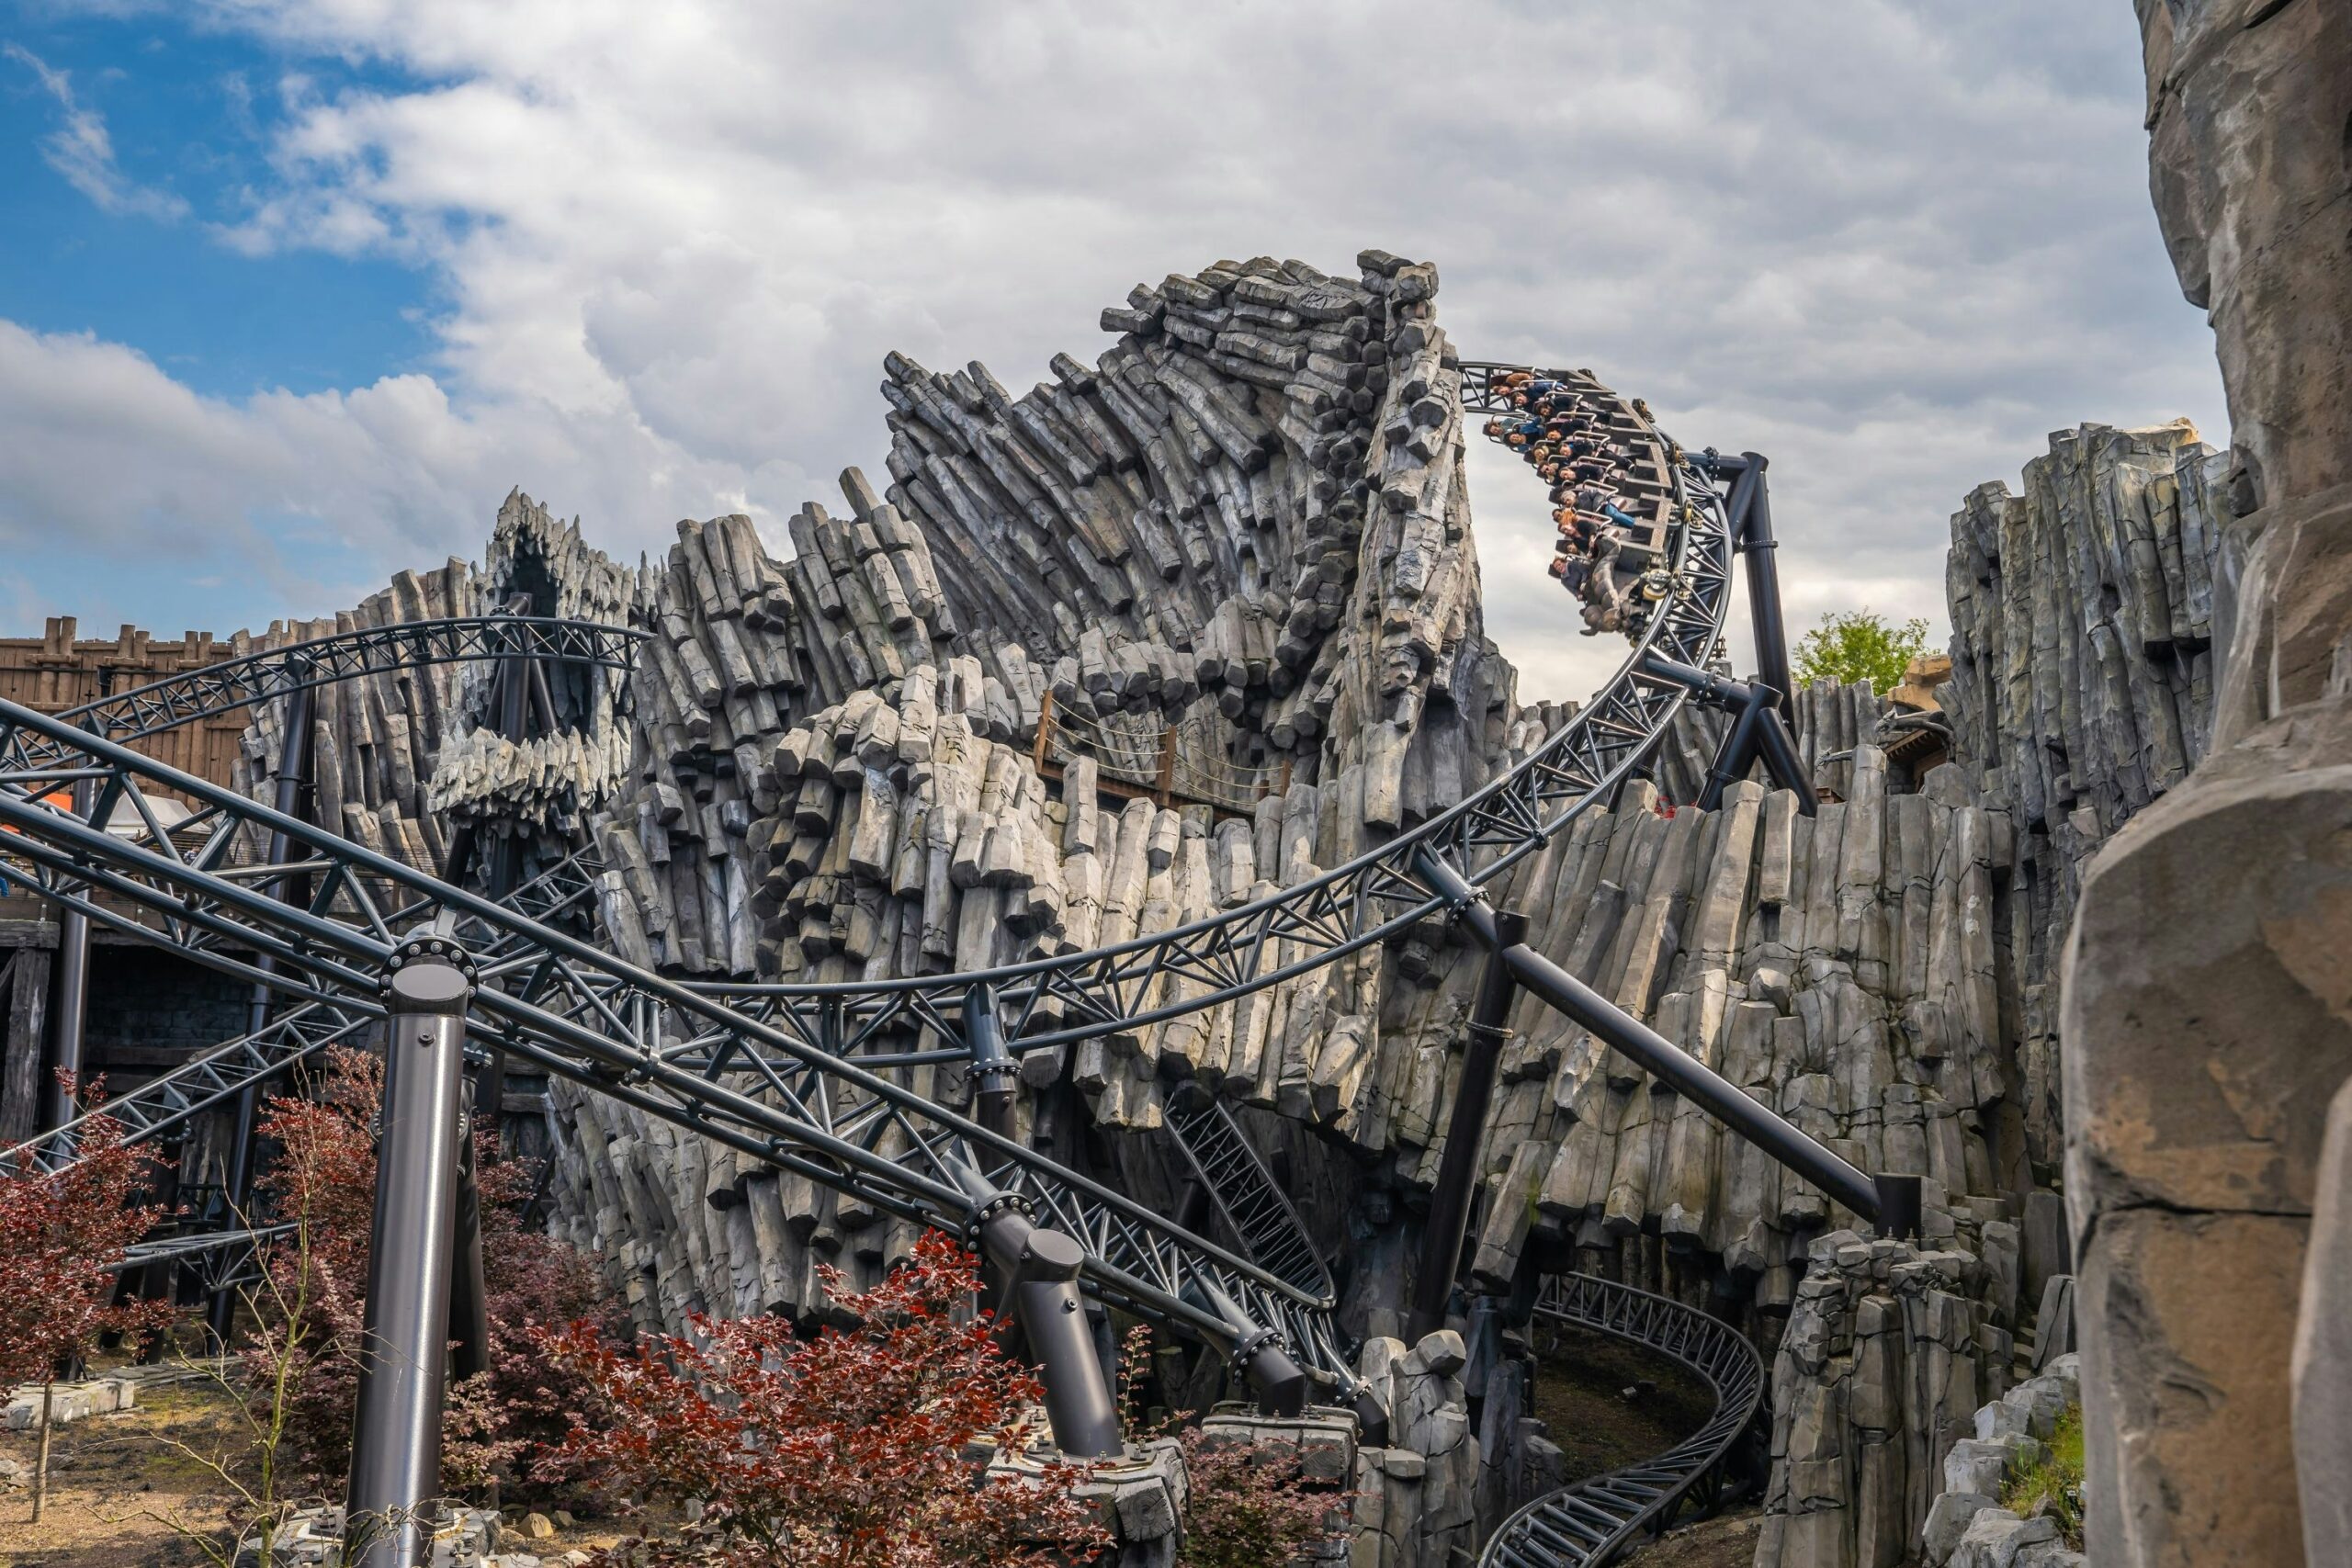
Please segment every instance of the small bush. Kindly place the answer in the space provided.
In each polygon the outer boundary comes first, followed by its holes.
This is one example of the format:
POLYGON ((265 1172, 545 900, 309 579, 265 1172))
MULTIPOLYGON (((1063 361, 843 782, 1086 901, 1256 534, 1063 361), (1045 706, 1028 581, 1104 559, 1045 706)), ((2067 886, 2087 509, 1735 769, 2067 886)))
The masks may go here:
POLYGON ((1130 1443, 1172 1433, 1182 1446, 1188 1482, 1177 1568, 1284 1568, 1315 1549, 1344 1539, 1349 1496, 1307 1482, 1297 1461, 1277 1466, 1245 1444, 1207 1442, 1200 1427, 1183 1425, 1190 1412, 1178 1412, 1155 1424, 1143 1416, 1152 1333, 1148 1325, 1136 1325, 1125 1337, 1120 1405, 1124 1430, 1130 1443))
POLYGON ((643 1545, 630 1561, 640 1568, 1042 1568, 1093 1561, 1110 1543, 1082 1493, 1093 1467, 1057 1463, 1032 1479, 975 1469, 973 1450, 991 1445, 1016 1452, 1027 1442, 1026 1416, 1044 1396, 1037 1379, 999 1349, 990 1315, 968 1310, 979 1282, 978 1260, 939 1232, 923 1233, 911 1260, 870 1292, 849 1292, 838 1269, 820 1269, 833 1308, 852 1327, 826 1327, 806 1340, 781 1316, 693 1320, 692 1337, 652 1336, 624 1350, 588 1324, 533 1336, 547 1359, 593 1385, 605 1407, 602 1418, 574 1425, 562 1452, 615 1485, 706 1505, 695 1540, 643 1545))
POLYGON ((2044 1513, 2057 1522, 2068 1546, 2080 1551, 2083 1545, 2083 1491, 2085 1476, 2085 1450, 2083 1412, 2079 1404, 2066 1410, 2048 1445, 2048 1457, 2012 1474, 2005 1484, 2000 1504, 2022 1518, 2044 1513))
POLYGON ((1817 626, 1804 635, 1793 653, 1793 680, 1804 685, 1824 678, 1840 682, 1869 681, 1881 696, 1898 686, 1910 661, 1925 650, 1928 622, 1917 617, 1897 624, 1865 608, 1856 612, 1826 614, 1817 626))

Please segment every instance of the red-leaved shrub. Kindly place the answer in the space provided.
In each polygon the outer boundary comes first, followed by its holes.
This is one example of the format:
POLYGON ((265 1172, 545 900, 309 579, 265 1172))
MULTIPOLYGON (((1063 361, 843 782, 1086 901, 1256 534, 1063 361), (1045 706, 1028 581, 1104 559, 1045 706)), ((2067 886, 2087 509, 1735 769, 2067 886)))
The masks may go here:
POLYGON ((1182 1539, 1176 1558, 1179 1568, 1274 1568, 1303 1561, 1307 1551, 1344 1537, 1349 1496, 1308 1482, 1295 1456, 1276 1461, 1272 1450, 1249 1444, 1210 1439, 1198 1425, 1184 1425, 1191 1412, 1178 1412, 1155 1424, 1145 1420, 1146 1385, 1153 1363, 1151 1326, 1140 1323, 1129 1330, 1123 1343, 1120 1408, 1124 1431, 1131 1442, 1172 1433, 1182 1447, 1189 1490, 1182 1518, 1182 1539))
MULTIPOLYGON (((125 1145, 120 1124, 101 1116, 87 1122, 73 1163, 53 1173, 0 1170, 0 1393, 24 1382, 49 1385, 60 1365, 77 1360, 106 1334, 137 1335, 167 1323, 174 1308, 167 1300, 111 1305, 118 1280, 110 1266, 165 1215, 160 1208, 132 1204, 133 1194, 147 1184, 147 1152, 125 1145)), ((49 1400, 44 1398, 32 1517, 39 1522, 46 1502, 49 1400)), ((93 1110, 103 1102, 102 1086, 93 1085, 85 1104, 93 1110)))
POLYGON ((610 1418, 574 1429, 564 1452, 623 1486, 706 1504, 701 1540, 641 1548, 632 1562, 776 1568, 1049 1568, 1090 1561, 1110 1543, 1077 1491, 1091 1475, 1085 1466, 1052 1464, 1035 1481, 983 1472, 968 1450, 993 1442, 1012 1450, 1026 1441, 1025 1417, 1043 1394, 1035 1377, 999 1350, 988 1314, 968 1309, 978 1280, 975 1260, 948 1238, 927 1232, 910 1262, 869 1292, 845 1292, 837 1270, 823 1271, 830 1299, 855 1325, 826 1328, 804 1341, 778 1316, 694 1321, 694 1338, 655 1337, 624 1352, 584 1325, 538 1337, 549 1355, 585 1374, 609 1406, 610 1418))

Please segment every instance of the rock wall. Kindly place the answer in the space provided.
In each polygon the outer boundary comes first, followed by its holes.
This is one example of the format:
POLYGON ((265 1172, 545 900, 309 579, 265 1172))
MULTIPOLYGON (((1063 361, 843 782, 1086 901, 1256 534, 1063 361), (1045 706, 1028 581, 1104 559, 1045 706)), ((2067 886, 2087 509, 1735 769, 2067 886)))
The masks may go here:
POLYGON ((1755 1562, 1758 1568, 1815 1568, 1825 1563, 1891 1568, 1911 1558, 1954 1443, 1970 1436, 1976 1405, 2005 1392, 2009 1361, 2007 1322, 2014 1312, 2018 1284, 2015 1250, 1998 1243, 1982 1254, 1928 1248, 1837 1230, 1817 1238, 1773 1367, 1772 1480, 1755 1562))
MULTIPOLYGON (((691 525, 647 587, 656 640, 635 682, 640 743, 634 773, 597 832, 608 863, 602 919, 617 949, 639 962, 690 973, 821 981, 975 968, 1118 941, 1239 903, 1360 853, 1377 835, 1451 801, 1555 723, 1554 710, 1512 711, 1509 671, 1483 637, 1463 487, 1458 378, 1433 316, 1434 270, 1367 252, 1359 282, 1262 260, 1170 277, 1104 318, 1122 339, 1091 370, 1058 355, 1053 381, 1012 399, 981 366, 944 377, 893 355, 884 389, 894 437, 888 492, 847 471, 842 519, 811 503, 791 521, 797 555, 777 564, 741 518, 691 525), (1182 727, 1193 761, 1245 786, 1217 807, 1098 799, 1098 775, 1117 759, 1048 744, 1067 728, 1111 728, 1182 727)), ((812 1262, 845 1254, 870 1269, 893 1255, 888 1226, 723 1156, 682 1157, 666 1133, 560 1090, 565 1138, 591 1154, 566 1165, 558 1210, 577 1238, 622 1257, 650 1315, 813 1305, 812 1262)), ((1167 1086, 1188 1077, 1328 1123, 1353 1107, 1374 1058, 1378 953, 1230 1009, 1024 1060, 1019 1129, 1074 1163, 1087 1164, 1089 1129, 1152 1129, 1167 1086)), ((922 1087, 947 1104, 969 1103, 961 1072, 939 1069, 922 1087)))
MULTIPOLYGON (((1434 315, 1435 271, 1368 252, 1355 281, 1263 260, 1170 277, 1104 315, 1120 340, 1091 369, 1057 355, 1052 379, 1014 399, 979 365, 945 376, 891 356, 889 486, 844 472, 842 514, 804 505, 782 560, 742 516, 684 523, 665 560, 618 568, 518 494, 502 511, 485 566, 401 580, 355 616, 469 613, 520 591, 562 613, 631 618, 653 634, 624 693, 588 678, 564 687, 558 734, 520 744, 491 735, 480 682, 375 683, 326 717, 342 819, 433 865, 456 815, 516 815, 538 855, 592 830, 605 854, 600 924, 623 955, 692 977, 827 981, 978 968, 1160 931, 1334 866, 1471 789, 1556 728, 1566 709, 1513 703, 1511 671, 1483 636, 1462 465, 1459 380, 1434 315), (1152 742, 1166 729, 1241 795, 1182 805, 1106 798, 1120 735, 1152 742)), ((1926 1252, 1903 1265, 1840 1235, 1851 1216, 1536 1004, 1521 999, 1479 1156, 1487 1189, 1469 1261, 1478 1289, 1506 1293, 1533 1272, 1582 1268, 1731 1314, 1781 1357, 1774 1496, 1790 1518, 1759 1562, 1826 1564, 1918 1530, 1946 1421, 2003 1382, 2041 1280, 2065 1269, 2050 1218, 2058 1110, 2050 969, 2081 856, 2179 778, 2207 733, 2217 593, 2209 464, 2185 427, 2126 433, 2085 426, 2029 468, 2022 497, 1986 486, 1954 520, 1955 765, 1911 781, 1876 743, 1887 705, 1865 685, 1793 694, 1821 814, 1749 781, 1710 814, 1691 809, 1721 720, 1686 711, 1644 781, 1584 817, 1493 889, 1550 956, 1865 1168, 1926 1178, 1926 1252)), ((1221 1008, 1023 1059, 1015 1131, 1065 1162, 1172 1204, 1175 1168, 1150 1134, 1180 1084, 1227 1095, 1272 1151, 1340 1279, 1342 1327, 1376 1347, 1397 1330, 1456 1089, 1476 960, 1439 926, 1221 1008)), ((642 1323, 675 1325, 690 1312, 818 1314, 820 1263, 862 1290, 912 1247, 908 1226, 561 1083, 553 1086, 556 1229, 604 1254, 642 1323)), ((1475 1533, 1480 1494, 1466 1404, 1461 1442, 1400 1450, 1381 1483, 1435 1519, 1382 1529, 1475 1533), (1459 1504, 1430 1505, 1429 1474, 1467 1463, 1459 1504)), ((944 1104, 970 1103, 960 1068, 928 1066, 920 1087, 944 1104)), ((1218 1367, 1181 1372, 1194 1408, 1223 1391, 1218 1367)), ((1525 1412, 1486 1410, 1479 1427, 1517 1441, 1525 1412)))
POLYGON ((2352 187, 2342 135, 2352 116, 2352 15, 2312 0, 2141 0, 2154 206, 2186 296, 2211 320, 2233 423, 2225 525, 2242 566, 2216 690, 2211 750, 2191 776, 2107 843, 2084 877, 2063 979, 2067 1194, 2079 1258, 2077 1308, 2089 1449, 2089 1555, 2105 1565, 2335 1562, 2350 1559, 2340 1445, 2352 1384, 2341 1335, 2297 1331, 2307 1259, 2342 1258, 2341 1237, 2313 1235, 2328 1103, 2352 1072, 2352 1024, 2341 960, 2352 938, 2352 234, 2340 217, 2352 187))
POLYGON ((1942 1467, 1942 1488, 1930 1506, 1922 1541, 1926 1568, 2081 1568, 2089 1559, 2064 1547, 2057 1520, 2045 1517, 2022 1517, 1996 1505, 2006 1483, 2023 1469, 2048 1458, 2048 1446, 2068 1411, 2080 1405, 2079 1357, 2065 1353, 2051 1359, 2047 1369, 1976 1409, 1973 1435, 1954 1444, 1942 1467))
POLYGON ((2131 817, 2181 783, 2210 742, 2216 635, 2228 623, 2233 570, 2217 506, 2225 462, 2183 421, 2140 431, 2089 424, 2052 435, 2049 452, 2026 465, 2021 494, 1996 481, 1976 488, 1952 519, 1947 577, 1953 676, 1939 691, 1960 762, 1983 797, 2007 805, 2007 919, 2001 932, 2010 983, 2005 1000, 2019 1039, 2018 1088, 2028 1156, 2039 1179, 2054 1184, 2064 1151, 2057 1010, 2059 962, 2087 861, 2131 817))
MULTIPOLYGON (((520 743, 499 737, 492 724, 489 666, 433 664, 318 687, 313 696, 312 818, 356 842, 430 873, 445 865, 453 828, 472 818, 527 838, 526 869, 566 850, 623 775, 631 745, 618 678, 603 670, 557 667, 548 683, 558 726, 553 732, 520 743)), ((529 614, 624 624, 640 590, 633 574, 583 544, 576 521, 566 525, 517 490, 501 505, 481 568, 453 558, 434 571, 396 573, 388 588, 332 618, 274 625, 264 637, 232 638, 240 653, 262 651, 317 637, 417 620, 489 615, 520 592, 531 595, 529 614)), ((254 707, 232 782, 257 799, 271 800, 286 741, 287 703, 282 699, 254 707)))

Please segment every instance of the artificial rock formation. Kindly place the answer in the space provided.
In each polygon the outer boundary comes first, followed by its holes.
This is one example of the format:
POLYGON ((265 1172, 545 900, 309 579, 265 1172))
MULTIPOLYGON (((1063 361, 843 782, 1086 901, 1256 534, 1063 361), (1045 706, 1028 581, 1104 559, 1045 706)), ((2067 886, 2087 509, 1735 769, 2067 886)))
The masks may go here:
POLYGON ((2052 435, 2048 454, 2026 465, 2021 494, 1996 481, 1976 488, 1952 519, 1947 576, 1953 677, 1939 689, 1960 762, 1983 797, 2007 803, 2008 913, 2004 931, 2019 1046, 2018 1104, 2029 1156, 2042 1181, 2056 1181, 2063 1139, 2057 1018, 2059 961, 2087 861, 2132 816, 2181 783, 2210 740, 2216 629, 2228 620, 2230 571, 2217 505, 2222 459, 2180 421, 2143 431, 2088 425, 2052 435))
MULTIPOLYGON (((1013 398, 979 365, 944 377, 893 355, 884 389, 893 437, 887 492, 847 471, 840 519, 812 502, 791 521, 797 555, 778 566, 741 519, 682 525, 680 546, 650 583, 657 638, 638 671, 639 765, 597 832, 608 865, 601 915, 616 948, 638 961, 692 974, 814 981, 966 970, 1110 943, 1234 906, 1359 854, 1384 834, 1450 804, 1554 728, 1559 710, 1511 708, 1510 671, 1482 633, 1464 484, 1459 377, 1434 313, 1435 270, 1369 251, 1356 280, 1261 259, 1167 278, 1104 316, 1121 341, 1091 368, 1058 355, 1052 380, 1013 398), (1179 736, 1182 766, 1121 804, 1098 793, 1123 772, 1122 740, 1166 732, 1179 736)), ((1044 1092, 1073 1087, 1096 1127, 1152 1129, 1170 1084, 1189 1077, 1318 1125, 1370 1115, 1383 955, 1374 953, 1226 1009, 1025 1059, 1020 1129, 1044 1146, 1073 1150, 1079 1133, 1044 1092)), ((809 1303, 808 1268, 841 1247, 826 1194, 779 1189, 772 1224, 764 1179, 723 1159, 657 1164, 669 1212, 744 1208, 759 1264, 738 1270, 726 1248, 693 1247, 693 1223, 616 1233, 628 1212, 576 1172, 567 1215, 582 1238, 660 1258, 653 1311, 809 1303)), ((563 1093, 570 1136, 630 1151, 662 1146, 662 1134, 563 1093)), ((924 1088, 947 1104, 967 1103, 960 1072, 937 1072, 924 1088)))
MULTIPOLYGON (((826 981, 951 972, 1100 946, 1234 906, 1343 863, 1522 758, 1568 711, 1514 703, 1511 671, 1484 636, 1463 470, 1459 375, 1434 314, 1435 271, 1371 251, 1354 280, 1261 259, 1168 278, 1104 315, 1115 345, 1015 399, 978 365, 944 376, 891 356, 888 486, 844 472, 841 514, 804 505, 781 560, 746 517, 683 523, 665 559, 618 568, 519 494, 503 508, 483 568, 450 567, 356 614, 468 614, 522 592, 554 613, 630 620, 650 634, 624 693, 592 671, 564 673, 555 731, 519 742, 496 735, 481 676, 388 685, 326 719, 343 818, 433 865, 456 820, 518 816, 535 858, 591 836, 605 860, 595 917, 604 941, 635 963, 705 981, 826 981)), ((1521 999, 1478 1156, 1487 1193, 1465 1261, 1482 1292, 1567 1268, 1600 1272, 1734 1315, 1780 1358, 1774 1498, 1791 1517, 1760 1561, 1797 1568, 1917 1538, 1945 1444, 2007 1371, 2066 1249, 2055 1215, 2048 964, 2079 851, 2177 780, 2206 729, 2212 549, 2204 468, 2188 433, 2085 429, 2030 470, 2024 497, 1981 490, 1953 524, 1957 672, 1947 693, 1959 763, 1915 777, 1879 745, 1888 705, 1867 687, 1815 686, 1792 703, 1821 813, 1751 781, 1693 810, 1722 721, 1686 710, 1649 770, 1493 886, 1547 954, 1862 1167, 1926 1179, 1925 1250, 1897 1260, 1842 1232, 1855 1218, 1536 1003, 1521 999), (2092 759, 2132 757, 2138 771, 2113 798, 2074 782, 2092 759)), ((1340 1275, 1340 1319, 1391 1405, 1391 1447, 1364 1450, 1384 1562, 1439 1563, 1550 1470, 1520 1379, 1486 1378, 1476 1422, 1442 1340, 1396 1345, 1424 1203, 1450 1124, 1477 965, 1459 934, 1433 925, 1226 1006, 1023 1058, 1013 1130, 1055 1157, 1170 1208, 1181 1170, 1153 1134, 1180 1085, 1224 1095, 1290 1168, 1289 1189, 1340 1275)), ((674 1327, 694 1312, 823 1314, 822 1265, 864 1290, 913 1246, 908 1224, 561 1081, 551 1087, 554 1227, 603 1255, 641 1323, 674 1327)), ((1162 1375, 1196 1409, 1226 1392, 1222 1368, 1177 1359, 1162 1375)), ((971 1103, 961 1066, 929 1065, 918 1087, 951 1108, 971 1103)))
POLYGON ((2209 310, 2233 420, 2226 526, 2241 570, 2216 691, 2211 752, 2185 783, 2117 834, 2085 875, 2063 984, 2067 1191, 2076 1246, 2093 1560, 2127 1568, 2158 1564, 2341 1563, 2352 1547, 2324 1506, 2304 1518, 2301 1487, 2324 1502, 2345 1457, 2301 1437, 2340 1429, 2351 1383, 2338 1340, 2315 1333, 2294 1360, 2305 1260, 2341 1256, 2333 1236, 2312 1245, 2328 1104, 2352 1070, 2352 1021, 2341 957, 2352 934, 2352 237, 2340 217, 2352 190, 2341 138, 2352 113, 2352 16, 2312 0, 2141 0, 2156 213, 2187 298, 2209 310))
MULTIPOLYGON (((621 776, 631 751, 618 680, 611 671, 556 667, 547 682, 556 727, 535 739, 509 741, 493 728, 490 666, 436 665, 391 671, 316 688, 309 777, 315 792, 310 818, 356 842, 431 874, 447 864, 452 829, 477 817, 497 833, 521 832, 529 843, 526 868, 563 852, 621 776)), ((274 624, 265 636, 231 638, 239 654, 401 622, 489 615, 526 595, 526 614, 625 625, 639 592, 635 576, 582 543, 576 521, 564 525, 518 490, 501 507, 481 568, 456 558, 427 573, 403 571, 355 609, 319 621, 274 624)), ((287 702, 256 705, 232 782, 257 799, 270 800, 286 747, 287 702)))
POLYGON ((2067 1413, 2080 1406, 2078 1358, 2070 1354, 2055 1357, 2048 1368, 1978 1408, 1974 1415, 1974 1435, 1954 1444, 1943 1462, 1943 1488, 1932 1503, 1922 1536, 1926 1568, 2080 1568, 2088 1559, 2064 1547, 2056 1522, 2046 1517, 2024 1518, 1996 1505, 2005 1484, 2023 1469, 2048 1458, 2048 1446, 2067 1413))

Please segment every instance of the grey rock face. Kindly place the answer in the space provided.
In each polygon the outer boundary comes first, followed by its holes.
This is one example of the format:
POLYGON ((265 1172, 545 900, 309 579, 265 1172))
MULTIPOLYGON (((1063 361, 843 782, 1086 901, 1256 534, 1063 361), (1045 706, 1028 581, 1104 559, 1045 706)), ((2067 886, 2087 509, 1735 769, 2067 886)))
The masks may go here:
POLYGON ((1951 721, 1959 761, 1998 820, 1999 863, 2008 888, 2009 1006, 2023 1023, 2016 1089, 2027 1157, 2041 1180, 2054 1180, 2063 1145, 2056 993, 2060 953, 2088 857, 2134 814, 2179 784, 2209 744, 2217 626, 2228 607, 2219 457, 2184 421, 2139 431, 2088 424, 2052 435, 2049 453, 2027 464, 2020 495, 1997 482, 1977 487, 1954 516, 1946 577, 1954 676, 1938 693, 1951 721))
POLYGON ((2216 690, 2213 750, 2187 784, 2119 834, 2085 879, 2066 978, 2067 1159, 2089 1445, 2091 1555, 2105 1564, 2290 1563, 2308 1559, 2292 1419, 2292 1356, 2330 1100, 2352 1070, 2352 1029, 2335 973, 2352 931, 2352 877, 2340 847, 2352 822, 2352 708, 2342 678, 2352 609, 2352 420, 2346 320, 2352 320, 2352 232, 2317 215, 2342 209, 2352 182, 2340 152, 2352 114, 2352 22, 2342 7, 2242 0, 2139 5, 2148 80, 2152 193, 2185 295, 2209 311, 2233 423, 2227 496, 2242 566, 2216 690))
POLYGON ((2306 1557, 2311 1562, 2352 1561, 2352 1081, 2334 1097, 2318 1171, 2310 1248, 2306 1258, 2291 1367, 2293 1384, 2291 1414, 2306 1557))

